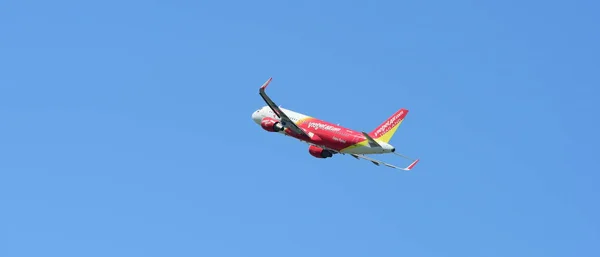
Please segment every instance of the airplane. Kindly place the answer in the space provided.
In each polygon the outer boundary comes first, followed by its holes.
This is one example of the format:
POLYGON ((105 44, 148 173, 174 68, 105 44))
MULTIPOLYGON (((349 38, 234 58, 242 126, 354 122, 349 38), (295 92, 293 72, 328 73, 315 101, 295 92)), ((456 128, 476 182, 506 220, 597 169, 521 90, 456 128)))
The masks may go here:
POLYGON ((310 145, 308 151, 313 157, 325 159, 330 158, 335 154, 350 155, 355 158, 367 160, 378 166, 382 164, 388 167, 406 171, 410 170, 420 161, 395 152, 395 147, 389 143, 392 137, 408 113, 407 109, 401 108, 376 128, 368 133, 351 129, 284 108, 274 103, 266 93, 265 90, 272 80, 270 77, 259 89, 259 94, 267 104, 261 108, 252 113, 252 120, 268 132, 274 132, 295 138, 310 145), (403 168, 366 156, 376 154, 389 154, 389 152, 412 161, 408 166, 403 168))

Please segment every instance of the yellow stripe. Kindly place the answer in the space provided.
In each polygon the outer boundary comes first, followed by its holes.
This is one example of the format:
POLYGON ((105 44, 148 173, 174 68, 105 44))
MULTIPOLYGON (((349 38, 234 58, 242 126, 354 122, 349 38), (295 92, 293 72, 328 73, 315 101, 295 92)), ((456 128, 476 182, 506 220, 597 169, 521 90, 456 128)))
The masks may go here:
POLYGON ((369 140, 365 140, 363 141, 362 141, 347 147, 340 150, 342 152, 350 150, 361 147, 368 146, 369 146, 368 141, 369 140))
POLYGON ((387 132, 378 138, 377 139, 387 143, 389 142, 396 131, 399 127, 403 120, 402 120, 398 122, 399 123, 387 132))

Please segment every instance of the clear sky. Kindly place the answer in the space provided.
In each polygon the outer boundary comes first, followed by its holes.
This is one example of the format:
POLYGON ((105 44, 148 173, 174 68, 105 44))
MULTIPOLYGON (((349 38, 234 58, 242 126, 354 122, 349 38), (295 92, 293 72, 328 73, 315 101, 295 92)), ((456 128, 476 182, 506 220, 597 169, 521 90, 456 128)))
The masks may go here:
MULTIPOLYGON (((598 121, 600 20, 597 1, 234 1, 43 1, 9 0, 0 2, 0 256, 114 257, 195 256, 321 256, 508 257, 600 256, 600 175, 598 121), (404 154, 422 159, 412 172, 397 171, 344 155, 325 160, 313 158, 304 143, 263 130, 250 119, 252 112, 264 105, 257 88, 270 77, 274 78, 267 92, 281 106, 359 130, 370 131, 401 107, 411 110, 391 142, 404 154)), ((407 161, 384 155, 380 159, 403 165, 407 161)))

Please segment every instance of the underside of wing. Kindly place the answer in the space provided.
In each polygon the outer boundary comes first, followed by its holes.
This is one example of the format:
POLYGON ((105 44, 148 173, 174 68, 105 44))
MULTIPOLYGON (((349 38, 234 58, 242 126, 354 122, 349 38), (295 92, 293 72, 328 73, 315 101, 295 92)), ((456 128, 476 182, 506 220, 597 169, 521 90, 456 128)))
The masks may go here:
POLYGON ((414 160, 410 165, 404 168, 400 167, 372 158, 368 157, 364 155, 356 154, 352 154, 350 155, 358 159, 364 159, 370 161, 377 166, 382 165, 392 168, 406 171, 410 171, 419 161, 419 159, 414 160))

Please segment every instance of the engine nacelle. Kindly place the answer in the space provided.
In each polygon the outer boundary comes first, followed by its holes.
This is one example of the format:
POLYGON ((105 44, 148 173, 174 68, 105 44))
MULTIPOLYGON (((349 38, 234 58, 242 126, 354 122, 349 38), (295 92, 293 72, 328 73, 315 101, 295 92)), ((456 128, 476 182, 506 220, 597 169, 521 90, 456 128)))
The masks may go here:
POLYGON ((278 120, 268 117, 264 117, 266 118, 263 118, 260 125, 261 125, 261 127, 267 131, 272 132, 278 132, 283 130, 284 128, 278 120))
POLYGON ((319 147, 312 145, 310 145, 309 148, 309 153, 313 156, 317 158, 325 158, 332 157, 333 154, 329 151, 319 147))

